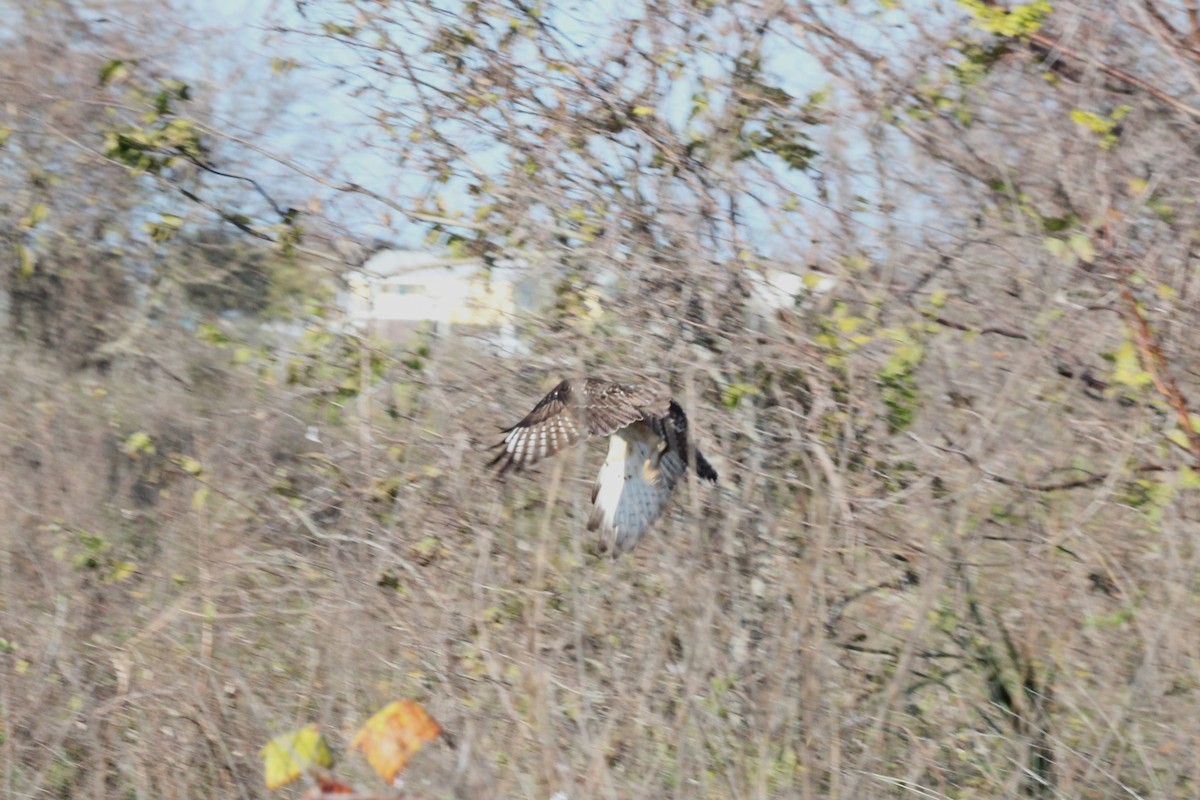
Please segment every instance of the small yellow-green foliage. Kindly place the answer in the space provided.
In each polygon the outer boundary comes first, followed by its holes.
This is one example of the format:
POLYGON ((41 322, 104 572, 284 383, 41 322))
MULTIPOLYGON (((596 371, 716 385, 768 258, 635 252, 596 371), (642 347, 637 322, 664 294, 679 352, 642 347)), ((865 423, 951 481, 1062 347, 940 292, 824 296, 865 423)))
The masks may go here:
POLYGON ((1153 377, 1147 370, 1143 369, 1139 354, 1135 345, 1132 341, 1126 340, 1112 352, 1111 357, 1113 364, 1112 379, 1118 384, 1135 389, 1139 389, 1150 385, 1153 381, 1153 377))
POLYGON ((1090 237, 1084 233, 1076 232, 1065 238, 1050 236, 1044 240, 1044 245, 1048 252, 1073 266, 1078 261, 1088 264, 1094 263, 1096 256, 1095 246, 1090 237))
POLYGON ((729 408, 736 408, 744 397, 755 395, 759 393, 759 388, 751 384, 743 383, 732 383, 722 389, 722 401, 725 406, 729 408))
MULTIPOLYGON (((1175 427, 1168 431, 1165 435, 1170 442, 1185 450, 1190 451, 1191 445, 1188 435, 1181 427, 1175 427)), ((1181 484, 1193 489, 1196 474, 1189 469, 1186 475, 1180 475, 1184 480, 1181 484)), ((1200 431, 1200 414, 1192 413, 1188 415, 1189 417, 1189 422, 1193 431, 1200 431)))
POLYGON ((124 450, 129 457, 134 459, 138 458, 142 455, 153 456, 156 452, 156 448, 152 439, 148 434, 142 431, 138 431, 130 435, 126 440, 124 444, 124 450))
POLYGON ((1042 22, 1053 10, 1052 4, 1046 0, 1042 0, 1008 7, 994 6, 979 0, 959 0, 959 5, 968 11, 975 20, 975 25, 985 31, 1002 37, 1017 38, 1025 37, 1037 32, 1041 27, 1042 22))
POLYGON ((333 763, 333 757, 316 724, 309 724, 299 729, 277 736, 268 742, 261 750, 264 766, 264 777, 267 787, 272 790, 280 788, 299 778, 312 765, 328 769, 333 763))
POLYGON ((914 373, 924 358, 924 348, 907 329, 898 327, 881 331, 882 335, 897 343, 897 347, 877 375, 883 401, 888 410, 886 419, 889 430, 894 433, 907 429, 912 423, 919 405, 919 391, 914 373))
POLYGON ((1070 113, 1071 120, 1080 126, 1089 130, 1100 138, 1100 145, 1102 149, 1109 149, 1115 145, 1118 139, 1116 131, 1119 122, 1131 112, 1132 108, 1126 104, 1116 108, 1109 117, 1095 112, 1079 109, 1073 109, 1070 113))

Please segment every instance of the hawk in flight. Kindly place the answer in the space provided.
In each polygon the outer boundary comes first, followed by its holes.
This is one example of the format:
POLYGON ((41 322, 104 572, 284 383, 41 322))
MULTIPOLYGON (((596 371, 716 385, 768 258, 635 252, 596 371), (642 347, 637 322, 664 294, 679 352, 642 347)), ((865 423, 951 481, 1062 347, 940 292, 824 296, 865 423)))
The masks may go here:
POLYGON ((603 527, 603 544, 613 543, 614 555, 633 548, 647 528, 662 514, 678 481, 686 474, 690 454, 694 454, 696 471, 701 478, 715 483, 719 475, 694 445, 689 446, 687 416, 662 386, 618 383, 593 378, 561 381, 522 421, 504 431, 505 439, 495 447, 502 450, 488 466, 498 466, 501 474, 510 469, 520 470, 592 436, 610 436, 608 455, 593 488, 589 531, 603 527))

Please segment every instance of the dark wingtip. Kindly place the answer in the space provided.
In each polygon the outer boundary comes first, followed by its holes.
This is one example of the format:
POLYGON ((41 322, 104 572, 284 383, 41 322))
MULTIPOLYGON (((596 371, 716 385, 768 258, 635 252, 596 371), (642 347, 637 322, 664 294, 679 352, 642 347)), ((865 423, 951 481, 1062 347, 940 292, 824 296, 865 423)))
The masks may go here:
MULTIPOLYGON (((515 466, 515 462, 510 453, 505 449, 489 461, 486 466, 490 469, 495 468, 497 477, 502 477, 511 469, 515 466)), ((497 449, 494 445, 491 449, 497 449)), ((505 444, 502 441, 501 445, 505 444)))
POLYGON ((715 484, 718 480, 718 473, 707 460, 697 450, 696 455, 696 469, 697 473, 702 479, 707 480, 715 484))

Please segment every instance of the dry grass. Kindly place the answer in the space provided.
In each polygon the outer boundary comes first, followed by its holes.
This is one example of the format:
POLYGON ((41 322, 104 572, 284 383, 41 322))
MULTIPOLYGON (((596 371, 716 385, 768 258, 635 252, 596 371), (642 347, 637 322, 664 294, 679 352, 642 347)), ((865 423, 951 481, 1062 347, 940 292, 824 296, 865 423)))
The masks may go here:
MULTIPOLYGON (((243 83, 204 88, 171 111, 218 171, 187 169, 166 141, 161 172, 98 158, 115 126, 142 128, 165 78, 194 74, 217 42, 187 10, 152 3, 16 4, 4 82, 5 334, 0 340, 0 797, 264 798, 258 751, 271 736, 313 720, 340 749, 368 715, 396 696, 416 697, 455 737, 457 748, 432 744, 405 773, 413 797, 522 798, 1171 798, 1200 796, 1200 621, 1196 465, 1200 438, 1181 449, 1164 435, 1190 409, 1148 379, 1143 326, 1160 343, 1165 370, 1199 409, 1195 127, 1189 120, 1200 73, 1181 3, 1059 3, 1040 21, 1032 4, 1008 4, 1039 36, 1003 36, 997 3, 647 3, 616 6, 576 42, 590 4, 463 3, 433 12, 423 4, 307 4, 291 34, 272 21, 253 59, 278 55, 279 80, 247 66, 243 83), (320 208, 413 235, 531 265, 555 307, 530 327, 532 357, 489 359, 470 341, 443 341, 429 359, 326 346, 272 361, 258 352, 214 348, 149 321, 204 316, 186 302, 228 303, 228 279, 266 261, 197 257, 185 240, 219 218, 181 201, 171 184, 232 222, 267 206, 238 175, 279 189, 278 208, 304 209, 305 248, 319 240, 320 208), (691 482, 632 556, 599 559, 583 526, 598 447, 501 483, 486 473, 484 447, 565 372, 619 375, 632 362, 673 383, 723 481, 715 488, 691 482), (760 326, 743 317, 752 283, 774 268, 835 274, 838 289, 760 326), (363 126, 287 108, 282 76, 293 68, 304 109, 323 105, 320 74, 330 76, 329 108, 359 109, 363 126), (178 250, 144 228, 156 211, 182 215, 178 250), (311 161, 325 192, 274 172, 311 161), (594 282, 624 295, 594 314, 594 282), (1135 378, 1122 385, 1113 367, 1122 346, 1135 378), (389 209, 359 204, 375 186, 389 209), (379 375, 355 375, 379 355, 379 375)), ((274 273, 299 302, 320 280, 291 262, 274 273)), ((339 768, 362 786, 378 785, 356 755, 339 768)), ((276 217, 245 221, 266 237, 282 234, 276 217)))
MULTIPOLYGON (((839 389, 805 338, 732 341, 730 350, 791 367, 796 380, 727 408, 712 370, 677 352, 666 363, 724 480, 717 490, 689 483, 672 512, 630 557, 614 562, 595 556, 584 527, 589 477, 599 452, 562 459, 533 476, 494 481, 482 467, 488 437, 559 375, 554 368, 522 375, 449 343, 416 375, 394 363, 367 403, 318 412, 307 389, 262 381, 251 368, 227 365, 228 353, 164 344, 191 390, 153 366, 118 365, 107 375, 65 372, 18 350, 6 352, 0 396, 4 445, 0 716, 6 797, 264 797, 257 751, 272 734, 317 720, 338 745, 373 711, 397 696, 417 697, 457 739, 457 750, 433 744, 407 773, 413 796, 548 798, 558 790, 577 798, 1178 797, 1194 793, 1200 743, 1194 492, 1148 497, 1123 464, 1153 445, 1156 421, 1148 407, 1086 397, 1031 344, 945 332, 928 340, 913 428, 888 435, 872 377, 885 353, 859 353, 839 389), (1035 488, 1049 466, 1075 463, 1104 476, 1094 484, 1059 492, 1035 488), (125 442, 137 430, 151 435, 157 453, 128 454, 125 442), (178 465, 182 454, 204 465, 199 480, 178 465)), ((347 757, 340 770, 366 786, 376 785, 359 758, 347 757)))

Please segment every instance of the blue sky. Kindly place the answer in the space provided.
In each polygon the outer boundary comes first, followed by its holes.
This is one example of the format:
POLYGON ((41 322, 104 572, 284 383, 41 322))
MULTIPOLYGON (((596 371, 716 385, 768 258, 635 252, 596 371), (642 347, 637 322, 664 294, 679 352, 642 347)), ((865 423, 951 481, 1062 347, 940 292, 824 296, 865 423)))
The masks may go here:
MULTIPOLYGON (((229 41, 222 49, 230 56, 196 64, 197 77, 214 87, 237 84, 232 74, 268 76, 257 88, 259 96, 250 107, 277 92, 281 102, 264 113, 262 108, 244 124, 240 96, 223 96, 220 107, 230 127, 242 124, 248 134, 314 172, 351 180, 387 195, 398 185, 411 189, 424 176, 403 174, 380 145, 368 105, 346 93, 345 72, 359 67, 359 61, 346 48, 318 37, 305 40, 273 32, 274 26, 303 26, 291 0, 254 0, 250 2, 192 0, 194 12, 183 16, 208 33, 210 44, 218 34, 229 41), (272 61, 289 57, 302 65, 292 72, 272 73, 272 61)), ((354 197, 339 197, 295 178, 289 171, 264 159, 253 164, 268 183, 282 189, 289 203, 302 204, 309 193, 324 195, 322 208, 367 239, 376 236, 419 247, 423 229, 405 223, 399 214, 390 214, 390 225, 381 222, 379 205, 354 197)), ((826 19, 839 27, 839 32, 881 52, 902 52, 913 33, 903 12, 883 10, 876 2, 857 2, 845 6, 838 0, 828 0, 826 19)), ((788 46, 783 37, 801 34, 785 30, 763 54, 768 74, 774 74, 781 87, 800 100, 821 89, 831 91, 831 103, 836 109, 847 96, 816 60, 796 47, 788 46)), ((592 51, 604 29, 603 22, 642 8, 610 0, 556 4, 552 20, 581 53, 592 51)), ((860 130, 863 120, 846 117, 823 133, 836 138, 841 157, 867 165, 870 145, 860 130)), ((675 84, 663 112, 676 131, 686 128, 691 98, 702 76, 689 74, 675 84)), ((818 211, 823 207, 811 178, 801 172, 778 172, 802 203, 818 211)), ((849 179, 850 194, 875 195, 878 186, 874 177, 866 171, 849 179)), ((883 228, 890 220, 866 211, 859 215, 867 226, 883 228)), ((909 14, 915 5, 932 20, 940 15, 936 3, 909 3, 909 14)), ((716 58, 696 60, 702 70, 715 74, 723 67, 716 58)), ((915 203, 904 215, 909 226, 925 215, 915 203)), ((404 103, 403 89, 391 86, 389 102, 404 103)), ((816 141, 818 151, 830 147, 833 141, 816 141)))

